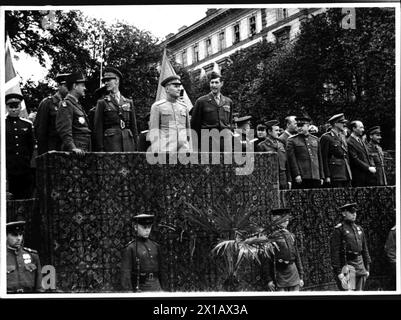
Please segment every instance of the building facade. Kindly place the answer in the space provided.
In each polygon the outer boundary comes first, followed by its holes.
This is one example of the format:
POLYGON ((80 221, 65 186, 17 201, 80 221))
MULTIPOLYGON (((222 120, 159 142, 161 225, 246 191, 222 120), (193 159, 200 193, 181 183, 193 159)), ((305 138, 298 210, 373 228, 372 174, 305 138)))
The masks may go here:
POLYGON ((229 57, 236 51, 253 45, 265 39, 271 42, 284 42, 293 40, 299 32, 302 20, 313 14, 317 14, 325 10, 320 8, 307 9, 303 8, 253 8, 249 9, 225 8, 223 9, 209 9, 206 13, 206 17, 188 27, 184 26, 180 28, 177 34, 169 34, 164 42, 170 56, 173 56, 175 61, 191 71, 199 71, 204 70, 208 73, 212 71, 216 62, 221 70, 229 57))

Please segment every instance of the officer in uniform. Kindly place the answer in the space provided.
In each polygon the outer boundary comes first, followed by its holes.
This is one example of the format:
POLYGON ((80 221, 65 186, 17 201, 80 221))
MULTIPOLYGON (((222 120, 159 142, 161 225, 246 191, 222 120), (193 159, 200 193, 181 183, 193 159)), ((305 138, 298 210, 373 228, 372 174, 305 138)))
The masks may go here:
POLYGON ((232 133, 230 132, 233 128, 233 103, 231 99, 221 94, 221 89, 224 83, 221 75, 215 72, 212 72, 210 78, 210 93, 197 99, 192 113, 191 122, 191 128, 197 133, 198 143, 198 148, 203 151, 216 152, 225 151, 232 152, 232 133), (201 146, 201 129, 207 130, 216 129, 221 133, 222 137, 218 141, 212 138, 212 145, 201 146), (220 148, 216 149, 219 144, 220 148))
POLYGON ((345 118, 343 113, 332 116, 328 121, 331 126, 331 130, 321 136, 320 141, 324 174, 326 183, 328 187, 350 187, 351 183, 352 175, 349 162, 348 152, 348 148, 344 131, 344 125, 347 121, 345 118))
POLYGON ((124 250, 122 255, 121 270, 121 284, 124 291, 162 291, 161 282, 161 259, 159 245, 149 238, 149 237, 154 219, 154 215, 141 214, 134 217, 135 239, 129 243, 124 250))
POLYGON ((369 153, 373 160, 373 162, 376 168, 376 173, 370 176, 370 180, 369 185, 383 186, 387 185, 387 180, 385 170, 384 158, 384 154, 380 144, 382 138, 381 135, 381 130, 380 126, 375 126, 367 130, 367 139, 368 143, 366 145, 369 153))
POLYGON ((52 150, 61 151, 61 140, 56 130, 56 117, 60 102, 65 98, 68 92, 66 81, 68 74, 59 74, 55 77, 58 84, 58 91, 53 96, 49 96, 42 100, 39 105, 34 124, 34 127, 38 145, 38 156, 52 150))
POLYGON ((108 93, 104 97, 98 100, 94 118, 94 134, 96 138, 96 150, 103 152, 131 152, 137 150, 138 142, 138 133, 135 110, 132 100, 124 97, 119 90, 120 85, 123 78, 122 74, 118 69, 111 67, 107 67, 101 82, 105 83, 108 93))
POLYGON ((233 136, 234 152, 246 152, 248 148, 249 150, 254 151, 254 144, 257 140, 257 138, 253 139, 249 136, 251 125, 251 116, 245 116, 243 117, 235 118, 234 121, 236 125, 233 136))
POLYGON ((304 285, 303 278, 303 269, 294 234, 287 230, 287 227, 289 223, 290 211, 288 208, 279 208, 271 210, 272 217, 272 221, 277 224, 277 230, 273 231, 273 233, 269 235, 269 238, 273 239, 277 245, 277 248, 275 248, 273 256, 267 259, 266 268, 266 272, 269 290, 274 291, 298 291, 304 285))
POLYGON ((296 120, 296 116, 287 116, 285 119, 286 124, 286 128, 282 134, 280 134, 279 138, 282 143, 286 146, 288 138, 293 135, 297 134, 298 129, 296 120))
POLYGON ((14 221, 6 224, 7 242, 7 293, 27 293, 42 292, 43 290, 41 283, 42 281, 41 266, 39 257, 37 251, 24 247, 23 246, 23 237, 25 221, 14 221))
POLYGON ((287 160, 286 151, 283 143, 279 139, 278 132, 279 134, 279 121, 275 120, 271 120, 266 122, 267 136, 265 140, 257 145, 257 151, 264 152, 276 152, 278 156, 279 168, 279 183, 280 189, 291 189, 291 178, 290 171, 287 160))
POLYGON ((62 140, 62 151, 71 151, 82 157, 85 152, 91 152, 91 131, 89 127, 89 120, 85 111, 79 102, 79 98, 84 97, 86 88, 85 85, 86 80, 82 73, 77 72, 67 76, 67 85, 69 92, 65 98, 60 104, 56 119, 56 129, 62 140))
POLYGON ((299 129, 299 133, 288 138, 286 150, 293 184, 293 188, 301 189, 312 188, 318 188, 323 184, 324 174, 319 139, 315 136, 309 133, 309 128, 311 120, 309 117, 297 117, 296 119, 297 125, 299 129))
POLYGON ((35 144, 32 123, 28 120, 19 117, 21 110, 21 103, 24 97, 19 94, 14 93, 6 95, 6 106, 8 114, 6 118, 6 169, 9 192, 13 195, 14 199, 26 199, 32 196, 34 181, 34 177, 31 168, 31 160, 35 144))
POLYGON ((182 85, 181 78, 177 75, 167 77, 160 83, 166 89, 167 98, 156 102, 151 106, 149 125, 149 140, 151 143, 151 148, 153 152, 188 152, 192 151, 192 147, 189 114, 188 108, 180 97, 181 89, 182 85))
MULTIPOLYGON (((330 240, 331 261, 335 279, 339 290, 345 290, 343 284, 346 277, 343 266, 348 265, 355 269, 355 291, 363 291, 365 286, 366 280, 369 276, 369 272, 371 260, 369 254, 366 236, 362 228, 355 223, 356 217, 356 203, 348 203, 339 208, 343 217, 343 221, 335 226, 334 232, 332 234, 330 240)), ((349 267, 345 270, 347 273, 349 267)))

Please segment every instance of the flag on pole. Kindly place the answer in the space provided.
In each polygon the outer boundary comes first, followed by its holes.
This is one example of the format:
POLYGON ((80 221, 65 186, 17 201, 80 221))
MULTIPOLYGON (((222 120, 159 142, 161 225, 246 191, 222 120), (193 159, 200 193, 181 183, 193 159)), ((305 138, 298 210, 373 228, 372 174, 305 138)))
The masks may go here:
MULTIPOLYGON (((166 48, 163 53, 163 57, 162 62, 159 79, 157 93, 156 97, 156 101, 167 98, 166 97, 166 93, 164 89, 165 88, 161 86, 161 82, 166 78, 170 76, 177 75, 168 58, 166 52, 166 48)), ((188 111, 192 109, 193 107, 192 103, 187 94, 184 87, 183 92, 183 99, 185 103, 188 107, 188 111)))
MULTIPOLYGON (((5 94, 16 93, 22 95, 20 87, 20 77, 15 70, 14 65, 11 44, 8 36, 6 36, 5 59, 5 94)), ((22 107, 20 116, 26 118, 28 117, 28 115, 24 101, 22 101, 21 104, 22 107)))

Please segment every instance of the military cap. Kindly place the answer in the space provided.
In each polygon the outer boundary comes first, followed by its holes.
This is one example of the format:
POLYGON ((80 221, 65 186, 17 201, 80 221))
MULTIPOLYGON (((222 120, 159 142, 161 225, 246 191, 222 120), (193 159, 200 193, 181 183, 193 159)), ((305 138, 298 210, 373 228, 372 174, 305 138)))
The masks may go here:
POLYGON ((381 130, 380 126, 376 126, 369 128, 367 131, 367 135, 376 134, 381 134, 381 130))
POLYGON ((170 76, 164 79, 161 83, 162 86, 164 87, 174 81, 176 81, 173 83, 181 84, 181 77, 177 75, 172 75, 174 76, 170 76))
POLYGON ((80 72, 76 72, 69 74, 66 80, 67 83, 70 84, 77 83, 81 83, 86 82, 85 76, 80 72))
POLYGON ((277 120, 270 120, 265 123, 267 128, 267 129, 271 129, 273 126, 277 126, 279 123, 279 121, 277 120))
POLYGON ((116 75, 117 76, 121 79, 123 78, 122 73, 117 69, 113 67, 106 67, 104 71, 104 74, 102 80, 109 79, 115 79, 116 75))
POLYGON ((210 80, 215 79, 221 78, 222 79, 221 73, 220 75, 218 72, 214 71, 212 72, 211 72, 210 76, 210 80))
POLYGON ((57 82, 57 83, 61 84, 65 84, 67 81, 68 76, 71 74, 68 73, 62 74, 58 73, 60 74, 57 74, 55 78, 57 82))
POLYGON ((261 131, 266 130, 266 125, 262 124, 258 124, 256 127, 256 128, 257 131, 261 131))
POLYGON ((23 96, 21 94, 15 93, 9 93, 11 94, 7 94, 5 98, 6 98, 6 104, 16 102, 21 102, 23 100, 23 96))
POLYGON ((133 217, 133 220, 137 223, 141 225, 151 225, 153 223, 154 219, 154 215, 145 214, 141 214, 133 217))
POLYGON ((344 123, 348 121, 345 118, 344 113, 340 113, 340 114, 333 115, 328 121, 328 123, 332 123, 330 124, 337 123, 344 123))
POLYGON ((306 123, 310 123, 311 122, 311 118, 307 117, 308 116, 305 116, 301 117, 296 117, 297 126, 301 126, 306 123))
POLYGON ((338 210, 343 211, 355 211, 357 204, 355 203, 348 203, 338 208, 338 210))
POLYGON ((290 213, 291 213, 289 208, 275 208, 271 210, 271 214, 274 216, 277 216, 290 215, 290 213))
POLYGON ((24 227, 26 222, 22 220, 18 221, 15 221, 6 223, 6 231, 7 233, 12 232, 22 232, 24 231, 24 227))
POLYGON ((235 119, 234 122, 235 122, 239 125, 240 125, 249 121, 251 121, 249 120, 253 117, 249 116, 243 116, 245 117, 240 117, 235 119))

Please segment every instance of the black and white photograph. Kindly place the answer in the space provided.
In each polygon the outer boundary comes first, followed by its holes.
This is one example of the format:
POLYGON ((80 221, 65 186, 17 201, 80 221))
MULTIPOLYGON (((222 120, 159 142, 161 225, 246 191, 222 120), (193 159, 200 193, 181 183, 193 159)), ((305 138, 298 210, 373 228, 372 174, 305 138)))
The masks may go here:
MULTIPOLYGON (((367 3, 353 3, 226 5, 205 4, 175 5, 1 6, 3 46, 0 53, 6 64, 1 74, 1 296, 8 299, 68 297, 258 297, 400 295, 399 225, 400 57, 400 4, 391 2, 367 3)), ((246 306, 237 302, 206 310, 215 314, 247 314, 246 306)), ((152 313, 172 312, 161 308, 152 313)), ((180 310, 181 317, 193 310, 180 310)))

